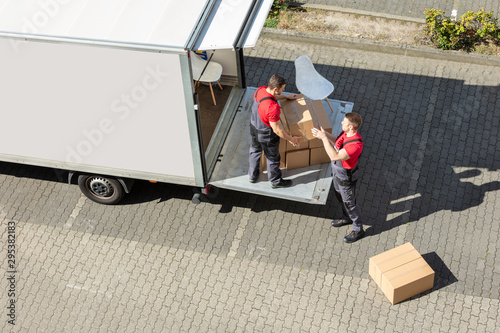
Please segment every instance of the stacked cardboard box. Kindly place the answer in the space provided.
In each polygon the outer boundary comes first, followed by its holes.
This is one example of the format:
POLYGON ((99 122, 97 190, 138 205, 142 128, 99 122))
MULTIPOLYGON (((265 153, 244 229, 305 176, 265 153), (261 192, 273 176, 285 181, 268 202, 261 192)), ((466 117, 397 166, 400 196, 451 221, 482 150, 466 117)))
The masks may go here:
MULTIPOLYGON (((327 132, 332 133, 332 128, 322 101, 318 100, 310 101, 306 101, 302 95, 298 95, 297 100, 284 100, 280 101, 281 111, 281 123, 286 132, 293 136, 298 136, 302 137, 298 146, 294 146, 287 141, 282 139, 280 142, 281 167, 288 169, 293 169, 316 164, 327 163, 331 161, 323 147, 322 141, 314 137, 311 131, 313 127, 319 128, 319 126, 323 127, 327 132)), ((266 162, 264 156, 261 160, 261 166, 262 170, 266 170, 266 162)))
POLYGON ((434 272, 410 242, 400 246, 370 258, 369 261, 369 274, 385 294, 393 305, 429 289, 433 288, 434 276, 434 272))

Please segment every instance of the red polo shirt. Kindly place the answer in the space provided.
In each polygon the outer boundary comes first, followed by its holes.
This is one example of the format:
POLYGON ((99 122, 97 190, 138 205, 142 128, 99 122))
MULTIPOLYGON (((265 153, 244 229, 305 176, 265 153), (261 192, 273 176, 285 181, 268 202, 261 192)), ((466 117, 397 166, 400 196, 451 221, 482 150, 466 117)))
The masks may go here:
POLYGON ((349 138, 345 132, 342 133, 335 142, 335 146, 339 151, 342 144, 346 143, 343 148, 347 153, 350 158, 342 162, 342 166, 346 169, 353 169, 356 165, 363 148, 363 142, 361 141, 351 142, 347 142, 356 139, 362 139, 361 134, 357 133, 349 138))
POLYGON ((267 86, 261 86, 256 92, 254 96, 258 102, 259 101, 266 97, 272 97, 272 99, 266 99, 260 103, 258 109, 259 115, 263 123, 270 127, 271 127, 270 122, 278 122, 280 119, 280 107, 273 95, 269 94, 266 90, 267 86))

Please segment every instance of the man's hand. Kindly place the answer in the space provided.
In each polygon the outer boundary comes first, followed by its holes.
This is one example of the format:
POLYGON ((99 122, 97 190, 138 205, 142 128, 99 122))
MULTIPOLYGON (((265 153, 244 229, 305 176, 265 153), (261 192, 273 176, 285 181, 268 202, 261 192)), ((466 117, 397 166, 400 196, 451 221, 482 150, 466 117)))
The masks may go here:
POLYGON ((327 136, 325 131, 320 125, 320 129, 314 128, 311 129, 313 136, 317 138, 323 140, 321 139, 327 138, 327 136))
POLYGON ((271 127, 274 133, 284 140, 288 140, 293 146, 297 146, 299 143, 299 139, 303 138, 300 136, 292 136, 287 133, 283 128, 280 122, 270 122, 271 127))
POLYGON ((283 95, 289 100, 295 100, 297 99, 297 95, 295 94, 286 94, 288 95, 283 95))
POLYGON ((292 136, 291 138, 293 139, 288 141, 293 145, 294 146, 300 145, 299 144, 299 139, 303 138, 300 136, 292 136))

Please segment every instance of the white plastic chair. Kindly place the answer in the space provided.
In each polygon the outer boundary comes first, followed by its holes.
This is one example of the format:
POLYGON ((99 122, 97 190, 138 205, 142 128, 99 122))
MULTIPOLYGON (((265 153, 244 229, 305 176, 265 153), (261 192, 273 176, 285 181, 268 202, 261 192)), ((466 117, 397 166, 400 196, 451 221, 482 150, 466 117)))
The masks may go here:
POLYGON ((197 55, 191 51, 190 55, 193 73, 193 78, 195 81, 195 87, 198 86, 199 82, 204 82, 209 84, 210 89, 213 100, 214 105, 216 105, 216 101, 214 95, 212 83, 216 81, 220 89, 223 90, 223 89, 219 82, 222 72, 222 66, 218 63, 212 61, 208 62, 197 55))
POLYGON ((325 98, 333 113, 333 109, 327 98, 334 90, 334 85, 316 71, 313 64, 307 55, 302 55, 295 60, 296 78, 296 83, 297 89, 311 100, 324 100, 325 98))

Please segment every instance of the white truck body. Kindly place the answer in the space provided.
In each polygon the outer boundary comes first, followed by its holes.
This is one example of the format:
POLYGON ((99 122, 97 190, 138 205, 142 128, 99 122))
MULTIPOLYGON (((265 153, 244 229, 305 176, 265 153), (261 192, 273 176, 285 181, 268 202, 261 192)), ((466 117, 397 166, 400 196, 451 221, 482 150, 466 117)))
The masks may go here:
POLYGON ((274 190, 250 184, 242 185, 241 180, 248 167, 248 145, 250 138, 241 136, 238 153, 242 159, 228 164, 220 154, 228 150, 224 145, 232 127, 242 127, 249 117, 236 115, 250 112, 249 99, 244 76, 242 48, 254 46, 273 0, 192 0, 188 1, 168 0, 101 1, 97 0, 26 0, 20 1, 0 0, 0 109, 3 125, 0 134, 0 161, 13 162, 126 179, 140 179, 188 185, 203 188, 212 183, 220 187, 300 201, 324 204, 330 187, 329 164, 307 168, 303 172, 310 175, 312 169, 319 170, 292 191, 274 190), (214 55, 213 60, 223 64, 224 75, 235 83, 207 149, 203 148, 200 132, 200 111, 193 82, 190 55, 191 50, 210 50, 214 55), (318 186, 327 193, 318 197, 318 186))

